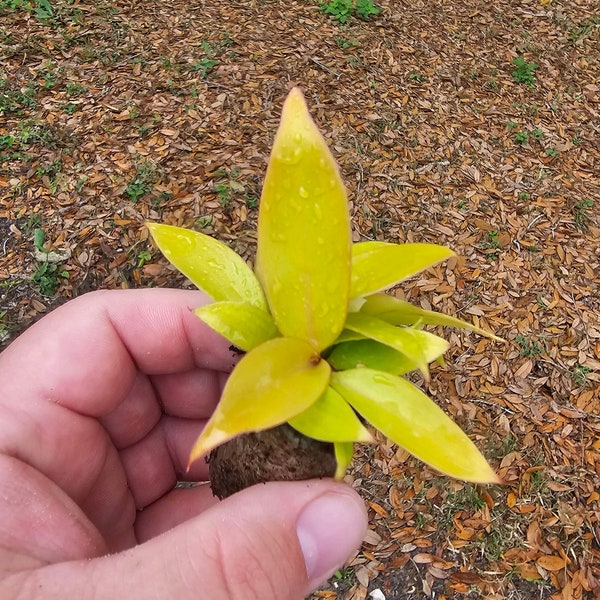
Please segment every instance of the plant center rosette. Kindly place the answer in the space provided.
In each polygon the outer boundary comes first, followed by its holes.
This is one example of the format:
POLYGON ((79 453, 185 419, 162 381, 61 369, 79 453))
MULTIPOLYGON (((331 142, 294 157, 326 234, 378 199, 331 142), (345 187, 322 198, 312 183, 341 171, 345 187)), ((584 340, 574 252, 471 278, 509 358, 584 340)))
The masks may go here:
POLYGON ((309 113, 301 91, 294 87, 285 102, 267 170, 259 207, 258 242, 255 273, 238 254, 216 239, 194 231, 162 224, 147 224, 164 257, 215 301, 195 310, 195 315, 245 353, 230 375, 215 412, 193 446, 189 463, 209 454, 211 484, 216 495, 223 497, 256 482, 328 476, 342 478, 352 458, 355 442, 373 442, 365 421, 415 456, 446 475, 478 483, 498 482, 498 477, 466 434, 424 393, 402 376, 417 369, 428 379, 428 364, 441 359, 449 343, 422 328, 427 325, 455 326, 494 336, 454 317, 417 307, 383 293, 398 283, 454 255, 447 247, 430 244, 392 244, 373 240, 352 244, 346 193, 335 161, 309 113))

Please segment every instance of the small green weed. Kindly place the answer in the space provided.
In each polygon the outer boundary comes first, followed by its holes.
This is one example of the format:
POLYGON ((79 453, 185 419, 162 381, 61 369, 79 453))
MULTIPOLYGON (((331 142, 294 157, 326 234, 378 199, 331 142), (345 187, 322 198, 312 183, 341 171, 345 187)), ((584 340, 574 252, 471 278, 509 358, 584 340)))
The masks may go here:
POLYGON ((144 160, 137 165, 136 174, 133 180, 129 183, 124 192, 130 201, 137 202, 142 197, 152 191, 154 184, 158 181, 159 177, 156 165, 152 161, 144 160))
POLYGON ((531 131, 532 138, 536 141, 540 141, 544 138, 544 134, 543 130, 539 128, 536 128, 531 131))
POLYGON ((37 102, 35 98, 37 91, 36 83, 32 83, 23 90, 14 90, 9 87, 7 78, 0 81, 0 114, 5 113, 13 113, 17 115, 22 115, 24 110, 36 108, 37 102))
POLYGON ((137 263, 136 261, 137 268, 141 268, 147 263, 151 261, 152 257, 152 255, 150 251, 146 250, 142 250, 138 253, 137 258, 137 263))
POLYGON ((36 0, 36 5, 34 13, 37 19, 43 22, 53 17, 54 13, 53 7, 48 0, 36 0))
POLYGON ((200 72, 201 78, 206 79, 208 75, 214 68, 217 64, 216 60, 209 58, 204 58, 193 62, 190 68, 191 72, 200 72))
POLYGON ((55 88, 59 81, 59 75, 51 63, 49 63, 43 77, 43 82, 42 86, 45 90, 49 90, 55 88))
POLYGON ((201 216, 196 219, 195 223, 195 227, 198 229, 204 229, 208 227, 212 224, 212 216, 210 215, 204 215, 206 216, 201 216))
POLYGON ((371 19, 371 17, 378 15, 382 10, 371 1, 373 0, 356 0, 356 4, 355 9, 357 17, 362 20, 367 21, 371 19))
POLYGON ((37 168, 36 173, 42 180, 44 184, 48 186, 52 193, 56 193, 59 187, 59 175, 62 171, 63 165, 61 159, 56 159, 51 163, 41 166, 37 168))
POLYGON ((369 21, 374 16, 379 14, 382 10, 371 0, 331 0, 328 2, 322 2, 320 8, 323 13, 331 15, 335 19, 341 24, 345 24, 350 17, 354 16, 359 19, 365 21, 369 21))
POLYGON ((69 96, 80 95, 87 92, 87 88, 84 86, 77 83, 72 82, 68 82, 66 86, 66 92, 69 96))
POLYGON ((412 73, 409 75, 409 79, 418 83, 422 83, 426 78, 425 76, 417 72, 416 73, 412 73))
POLYGON ((487 239, 482 246, 486 249, 496 249, 500 247, 499 236, 499 232, 496 230, 490 230, 487 234, 487 239))
POLYGON ((527 201, 531 199, 531 195, 530 193, 525 191, 521 191, 518 195, 518 200, 521 201, 527 201))
POLYGON ((570 374, 571 377, 576 384, 580 386, 584 386, 587 385, 587 377, 592 370, 591 368, 577 363, 573 368, 570 374))
POLYGON ((534 358, 543 353, 543 349, 539 342, 531 340, 531 339, 519 333, 515 338, 515 342, 519 347, 520 355, 521 357, 534 358))
POLYGON ((74 103, 70 102, 64 102, 59 105, 60 110, 61 110, 66 114, 70 116, 71 116, 77 111, 78 105, 74 103))
POLYGON ((573 210, 572 210, 576 227, 581 230, 586 229, 590 220, 589 211, 591 209, 595 206, 595 201, 588 199, 584 199, 576 202, 573 206, 573 210))
POLYGON ((27 12, 31 12, 32 8, 32 4, 27 0, 0 0, 0 8, 8 11, 13 12, 19 10, 23 10, 27 12))
POLYGON ((47 177, 51 179, 56 177, 62 170, 63 165, 61 159, 56 159, 50 163, 46 164, 37 168, 36 173, 39 177, 47 177))
POLYGON ((512 132, 514 130, 518 128, 518 123, 515 122, 511 120, 510 120, 506 122, 506 126, 508 130, 508 132, 512 132))
POLYGON ((140 138, 146 138, 153 128, 150 125, 146 124, 141 124, 143 125, 135 125, 135 127, 140 138))
POLYGON ((578 41, 582 38, 588 35, 593 29, 592 25, 588 24, 584 24, 586 25, 577 26, 572 29, 567 36, 567 40, 572 43, 576 43, 578 41))
MULTIPOLYGON (((254 199, 247 192, 243 183, 239 182, 237 178, 240 172, 238 168, 234 168, 229 171, 223 167, 215 171, 215 176, 218 180, 215 184, 215 191, 220 204, 224 207, 228 205, 236 193, 243 195, 246 204, 250 207, 254 203, 254 199)), ((258 198, 255 202, 258 203, 258 198)))
POLYGON ((553 158, 559 155, 559 151, 557 149, 550 147, 545 149, 545 155, 553 158))
POLYGON ((45 231, 39 227, 33 230, 34 238, 34 245, 36 249, 42 253, 48 254, 48 250, 44 247, 45 237, 45 231))
POLYGON ((354 572, 352 568, 348 567, 347 568, 341 569, 335 572, 333 576, 337 581, 352 582, 354 577, 354 572))
POLYGON ((320 7, 322 12, 330 15, 340 23, 344 24, 351 15, 353 7, 353 0, 332 0, 327 3, 323 2, 320 7))
POLYGON ((39 291, 42 295, 49 297, 54 296, 56 289, 60 284, 62 279, 69 279, 69 272, 61 268, 60 265, 48 262, 40 262, 36 271, 32 276, 32 281, 36 284, 39 291))
POLYGON ((535 72, 538 68, 537 64, 532 62, 528 62, 524 57, 520 56, 512 60, 512 64, 516 67, 512 74, 513 80, 517 83, 523 83, 531 88, 535 88, 535 72))
POLYGON ((516 143, 520 145, 525 145, 528 141, 529 137, 529 133, 526 131, 521 131, 514 134, 513 138, 516 143))
POLYGON ((246 193, 244 196, 245 201, 246 205, 249 209, 254 209, 258 206, 259 202, 259 198, 255 196, 252 196, 246 193))
POLYGON ((49 148, 55 148, 58 140, 54 130, 46 124, 44 122, 32 119, 28 119, 19 123, 19 133, 18 140, 21 144, 26 145, 41 144, 49 148))
POLYGON ((355 48, 359 46, 359 44, 356 40, 352 40, 339 36, 333 38, 338 47, 342 49, 346 49, 355 48))
POLYGON ((41 224, 41 216, 37 213, 32 213, 27 216, 25 222, 21 226, 24 233, 28 236, 34 233, 36 229, 40 228, 41 224))
POLYGON ((14 145, 16 141, 16 137, 6 134, 2 135, 0 135, 0 151, 10 149, 14 145))
POLYGON ((45 22, 55 14, 52 6, 48 0, 36 0, 32 1, 26 0, 0 0, 0 8, 12 12, 20 10, 30 13, 41 22, 45 22))
POLYGON ((219 203, 224 207, 228 205, 231 199, 231 191, 230 187, 227 182, 220 182, 215 185, 215 189, 219 203))

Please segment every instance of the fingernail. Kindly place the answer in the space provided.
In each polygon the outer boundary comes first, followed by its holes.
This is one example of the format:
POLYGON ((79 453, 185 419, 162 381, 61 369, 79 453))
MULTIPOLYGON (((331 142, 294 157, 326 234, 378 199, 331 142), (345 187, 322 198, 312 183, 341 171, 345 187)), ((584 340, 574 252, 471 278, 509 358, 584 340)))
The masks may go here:
POLYGON ((297 534, 304 557, 310 590, 314 589, 336 571, 360 545, 367 528, 367 519, 365 507, 360 498, 349 490, 338 493, 328 493, 315 499, 304 508, 297 521, 297 534))

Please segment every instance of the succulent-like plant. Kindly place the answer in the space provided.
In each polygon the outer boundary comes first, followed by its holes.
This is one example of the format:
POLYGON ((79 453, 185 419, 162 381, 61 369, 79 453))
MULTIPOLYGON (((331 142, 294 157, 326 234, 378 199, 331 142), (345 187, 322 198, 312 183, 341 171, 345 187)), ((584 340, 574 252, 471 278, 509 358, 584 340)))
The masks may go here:
MULTIPOLYGON (((359 415, 405 449, 444 474, 474 482, 495 482, 499 479, 469 438, 430 398, 401 375, 417 369, 428 379, 428 363, 441 359, 449 344, 443 339, 421 328, 426 324, 461 327, 494 337, 470 324, 447 315, 422 309, 381 292, 455 254, 443 246, 413 243, 399 245, 373 241, 352 244, 346 193, 333 156, 310 116, 301 91, 295 87, 286 100, 268 166, 259 208, 256 275, 241 257, 218 240, 197 232, 162 224, 147 224, 155 241, 168 260, 215 301, 194 311, 197 316, 245 353, 229 377, 216 410, 192 449, 190 463, 242 435, 269 430, 286 423, 284 455, 304 445, 286 441, 291 431, 316 440, 335 456, 335 477, 342 477, 351 459, 354 443, 374 440, 359 415)), ((242 454, 259 453, 261 462, 276 452, 272 444, 262 455, 254 442, 242 454)), ((301 469, 288 478, 303 477, 301 469)))

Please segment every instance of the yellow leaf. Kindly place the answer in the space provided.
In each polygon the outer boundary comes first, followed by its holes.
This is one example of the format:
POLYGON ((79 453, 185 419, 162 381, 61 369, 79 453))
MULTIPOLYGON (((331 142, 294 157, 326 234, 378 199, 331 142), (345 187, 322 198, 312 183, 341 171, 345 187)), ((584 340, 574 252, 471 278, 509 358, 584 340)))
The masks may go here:
POLYGON ((350 268, 351 238, 346 193, 335 162, 324 140, 310 116, 301 92, 296 87, 290 93, 284 105, 280 126, 275 139, 261 197, 258 228, 257 271, 262 282, 275 323, 284 336, 307 340, 319 351, 331 344, 342 330, 348 303, 350 268))
POLYGON ((418 458, 445 474, 461 479, 478 483, 500 483, 499 479, 476 447, 461 429, 427 396, 412 384, 399 377, 371 369, 361 368, 331 374, 331 385, 366 419, 388 437, 418 458))
POLYGON ((303 412, 288 421, 290 425, 306 436, 325 442, 362 442, 371 443, 375 440, 362 424, 351 407, 336 391, 328 387, 323 395, 303 412))
POLYGON ((206 235, 188 229, 156 223, 146 223, 156 244, 167 259, 199 288, 217 301, 226 300, 249 303, 264 311, 268 309, 261 286, 253 272, 241 257, 223 243, 206 235))
POLYGON ((439 312, 426 310, 401 300, 382 294, 378 294, 368 297, 360 309, 361 312, 375 316, 389 323, 396 325, 412 325, 418 322, 425 325, 439 325, 470 330, 483 336, 499 341, 505 341, 491 333, 462 320, 439 312))
POLYGON ((194 313, 210 327, 242 350, 248 351, 270 339, 278 336, 278 331, 270 315, 266 312, 248 303, 223 301, 197 308, 194 313))
POLYGON ((393 244, 375 241, 354 244, 352 248, 351 286, 350 297, 354 298, 369 295, 387 289, 408 278, 454 255, 454 252, 440 245, 411 243, 405 244, 393 244))
POLYGON ((242 433, 269 429, 289 420, 305 410, 321 396, 328 384, 330 368, 326 361, 320 358, 308 342, 292 338, 275 338, 264 343, 251 351, 242 358, 228 379, 219 404, 191 451, 190 463, 226 441, 242 433))
POLYGON ((338 480, 342 480, 348 467, 352 461, 354 450, 354 444, 351 442, 334 442, 334 451, 337 464, 336 471, 334 477, 338 480))
POLYGON ((427 332, 406 327, 396 327, 382 320, 363 313, 348 313, 346 323, 346 328, 393 348, 404 355, 427 376, 429 363, 439 358, 450 346, 446 340, 427 332))

